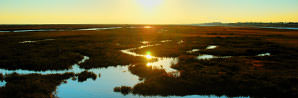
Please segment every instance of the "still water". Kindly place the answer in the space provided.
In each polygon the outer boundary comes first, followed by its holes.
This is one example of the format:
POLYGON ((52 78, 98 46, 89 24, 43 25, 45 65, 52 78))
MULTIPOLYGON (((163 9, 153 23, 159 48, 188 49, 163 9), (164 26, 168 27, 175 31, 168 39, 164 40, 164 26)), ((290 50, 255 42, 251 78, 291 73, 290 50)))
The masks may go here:
POLYGON ((292 27, 260 27, 263 28, 278 29, 285 29, 294 30, 298 30, 298 28, 292 27))

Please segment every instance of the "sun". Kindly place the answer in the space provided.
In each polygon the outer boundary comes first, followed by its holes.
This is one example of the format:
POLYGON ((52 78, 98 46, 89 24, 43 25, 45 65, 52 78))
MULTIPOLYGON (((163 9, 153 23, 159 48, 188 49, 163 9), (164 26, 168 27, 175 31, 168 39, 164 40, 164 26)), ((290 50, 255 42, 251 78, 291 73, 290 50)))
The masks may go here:
POLYGON ((137 0, 137 2, 145 8, 147 9, 154 8, 162 3, 162 0, 137 0))

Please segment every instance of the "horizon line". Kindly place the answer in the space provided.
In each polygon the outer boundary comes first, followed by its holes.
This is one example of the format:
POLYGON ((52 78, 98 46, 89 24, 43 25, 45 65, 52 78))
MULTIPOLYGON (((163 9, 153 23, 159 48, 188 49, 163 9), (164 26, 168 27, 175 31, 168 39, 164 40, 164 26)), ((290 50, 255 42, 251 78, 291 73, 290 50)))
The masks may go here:
POLYGON ((106 23, 30 23, 26 24, 20 23, 9 24, 9 23, 0 24, 1 25, 184 25, 199 24, 215 23, 229 24, 230 23, 298 23, 298 21, 296 22, 292 21, 294 22, 212 22, 196 23, 163 23, 165 24, 161 23, 154 24, 138 23, 140 24, 136 23, 138 24, 133 23, 129 24, 131 23, 119 23, 115 24, 111 23, 112 24, 106 23))

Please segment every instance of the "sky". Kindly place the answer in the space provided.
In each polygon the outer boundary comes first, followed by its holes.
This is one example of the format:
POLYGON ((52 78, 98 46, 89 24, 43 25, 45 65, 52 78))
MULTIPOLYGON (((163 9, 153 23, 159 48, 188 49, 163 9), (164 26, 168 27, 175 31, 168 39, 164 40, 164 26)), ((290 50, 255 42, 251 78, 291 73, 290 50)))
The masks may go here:
POLYGON ((196 23, 219 22, 298 22, 298 0, 0 0, 0 24, 189 24, 196 23))

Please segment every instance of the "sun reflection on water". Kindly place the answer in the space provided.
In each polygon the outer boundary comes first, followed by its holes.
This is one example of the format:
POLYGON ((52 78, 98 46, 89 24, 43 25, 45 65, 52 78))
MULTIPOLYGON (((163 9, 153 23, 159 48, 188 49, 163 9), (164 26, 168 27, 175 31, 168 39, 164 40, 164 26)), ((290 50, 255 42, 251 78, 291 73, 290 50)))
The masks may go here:
POLYGON ((149 67, 153 66, 152 65, 152 63, 147 63, 146 65, 149 67))
POLYGON ((153 58, 153 56, 151 56, 151 52, 149 51, 147 51, 145 56, 147 60, 148 59, 149 60, 153 58))
POLYGON ((148 59, 152 59, 152 56, 150 55, 146 55, 147 60, 148 59))
POLYGON ((152 26, 144 26, 144 28, 148 29, 152 28, 152 26))

